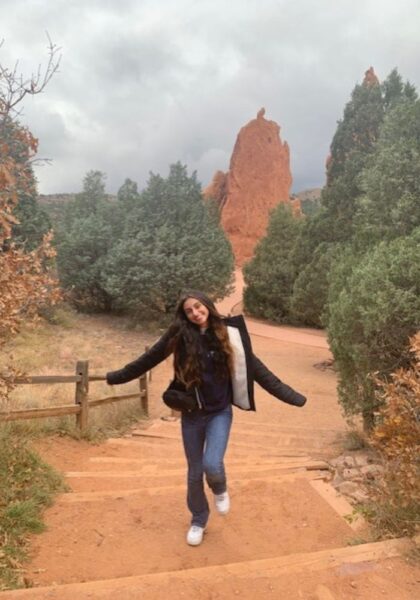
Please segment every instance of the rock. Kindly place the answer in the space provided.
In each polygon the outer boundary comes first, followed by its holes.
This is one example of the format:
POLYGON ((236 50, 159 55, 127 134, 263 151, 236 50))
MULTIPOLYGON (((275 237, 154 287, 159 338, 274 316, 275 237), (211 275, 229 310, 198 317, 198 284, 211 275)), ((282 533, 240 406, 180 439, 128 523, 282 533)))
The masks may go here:
POLYGON ((381 474, 384 470, 382 466, 381 465, 373 464, 368 464, 368 465, 361 467, 360 472, 364 475, 369 479, 375 479, 375 477, 381 474))
POLYGON ((350 497, 357 502, 365 502, 369 498, 368 494, 364 491, 360 489, 359 489, 354 492, 350 494, 350 497))
POLYGON ((266 233, 270 212, 281 202, 289 204, 296 215, 301 215, 300 200, 290 200, 289 196, 292 181, 288 143, 280 140, 280 128, 276 122, 264 119, 265 109, 261 109, 258 113, 257 118, 252 120, 239 131, 227 174, 220 171, 216 173, 211 183, 203 192, 205 198, 213 198, 221 209, 221 224, 231 243, 237 265, 241 266, 253 256, 255 245, 266 233))
POLYGON ((337 487, 344 481, 342 477, 341 477, 337 472, 331 482, 331 484, 335 487, 337 487))
POLYGON ((334 371, 334 360, 333 358, 329 358, 325 360, 318 363, 313 364, 313 367, 318 369, 324 371, 328 369, 333 369, 334 371))
POLYGON ((374 69, 372 66, 365 72, 365 76, 362 85, 366 87, 370 87, 379 86, 380 84, 379 80, 374 71, 374 69))
POLYGON ((203 190, 203 194, 205 198, 210 199, 210 198, 216 201, 220 211, 221 211, 226 200, 227 194, 227 190, 228 174, 223 172, 219 170, 214 175, 211 183, 203 190))
POLYGON ((340 484, 337 488, 339 492, 343 494, 350 495, 354 493, 359 489, 356 483, 348 481, 344 481, 344 482, 340 484))
POLYGON ((359 469, 355 468, 348 469, 347 467, 347 469, 343 469, 342 473, 342 477, 345 479, 354 479, 358 477, 360 477, 360 473, 359 469))
POLYGON ((346 455, 344 458, 343 465, 346 467, 351 468, 355 466, 356 466, 356 464, 355 460, 352 456, 346 455))
POLYGON ((342 456, 340 456, 330 461, 330 463, 333 467, 337 469, 344 468, 344 457, 342 456))
POLYGON ((369 460, 367 456, 365 455, 359 455, 355 457, 355 461, 357 466, 360 467, 366 466, 369 462, 369 460))

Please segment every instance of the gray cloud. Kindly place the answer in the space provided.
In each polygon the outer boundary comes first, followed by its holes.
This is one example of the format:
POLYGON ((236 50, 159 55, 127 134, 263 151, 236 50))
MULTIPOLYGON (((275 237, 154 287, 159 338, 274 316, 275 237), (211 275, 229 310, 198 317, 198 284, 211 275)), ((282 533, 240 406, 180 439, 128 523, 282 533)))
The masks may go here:
POLYGON ((231 0, 230 4, 219 0, 142 0, 55 0, 3 0, 0 7, 0 36, 6 41, 0 49, 1 63, 10 65, 19 57, 21 70, 29 74, 46 56, 44 30, 48 31, 54 42, 61 46, 63 55, 60 71, 51 81, 45 93, 26 102, 22 119, 40 140, 40 155, 52 158, 53 164, 36 169, 41 193, 77 191, 88 169, 106 171, 109 191, 114 193, 128 175, 143 186, 150 170, 166 174, 170 163, 180 159, 196 172, 205 186, 216 169, 226 170, 238 130, 255 116, 261 105, 266 107, 267 117, 280 123, 282 139, 289 142, 295 191, 323 184, 325 160, 336 124, 355 84, 361 81, 365 70, 372 64, 382 80, 396 65, 403 77, 420 86, 418 31, 420 6, 417 0, 366 0, 360 3, 348 0, 295 0, 231 0))

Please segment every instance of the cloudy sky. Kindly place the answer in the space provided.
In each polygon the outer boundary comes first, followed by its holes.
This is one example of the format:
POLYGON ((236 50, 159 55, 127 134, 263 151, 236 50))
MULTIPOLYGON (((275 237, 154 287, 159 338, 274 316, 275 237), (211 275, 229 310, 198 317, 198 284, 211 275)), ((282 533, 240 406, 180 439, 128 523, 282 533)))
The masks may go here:
POLYGON ((150 171, 167 175, 169 163, 180 160, 198 173, 199 180, 206 186, 216 169, 226 170, 239 128, 252 119, 263 105, 266 109, 266 118, 274 120, 281 126, 281 137, 290 144, 294 192, 323 185, 325 159, 336 124, 355 84, 361 82, 366 69, 373 65, 379 78, 384 79, 394 67, 420 90, 420 0, 225 0, 0 0, 0 63, 11 67, 19 59, 19 70, 27 75, 47 60, 47 30, 53 42, 61 47, 62 59, 60 69, 43 94, 26 100, 22 120, 40 140, 39 156, 51 158, 52 164, 36 168, 40 193, 79 192, 84 174, 92 168, 106 172, 108 192, 115 193, 127 176, 143 187, 150 171))

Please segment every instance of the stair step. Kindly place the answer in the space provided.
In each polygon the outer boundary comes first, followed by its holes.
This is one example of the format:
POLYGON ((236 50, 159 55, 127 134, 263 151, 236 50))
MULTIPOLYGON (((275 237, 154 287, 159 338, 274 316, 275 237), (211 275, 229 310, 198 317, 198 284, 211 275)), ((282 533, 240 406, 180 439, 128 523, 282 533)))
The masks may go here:
MULTIPOLYGON (((341 578, 342 586, 348 578, 345 573, 350 571, 350 579, 353 584, 359 573, 369 568, 369 563, 400 556, 412 548, 410 540, 403 538, 353 546, 339 547, 317 551, 297 553, 267 558, 177 570, 164 571, 142 575, 50 586, 3 592, 2 600, 28 599, 33 600, 117 600, 154 600, 165 597, 169 594, 176 598, 181 597, 187 600, 208 597, 221 597, 216 590, 222 585, 225 594, 228 589, 230 594, 222 597, 260 598, 262 590, 274 592, 282 589, 284 593, 293 589, 296 593, 300 578, 296 576, 301 573, 307 578, 312 574, 312 582, 319 580, 319 572, 333 571, 333 581, 341 578)), ((324 584, 319 583, 315 587, 318 600, 328 600, 336 596, 325 594, 331 590, 324 584)), ((380 578, 381 586, 386 588, 387 579, 380 578)), ((190 550, 197 555, 203 549, 201 547, 190 550)), ((299 596, 287 594, 280 597, 302 597, 299 591, 299 596)), ((345 597, 357 597, 352 594, 347 596, 340 595, 340 600, 345 597)), ((390 599, 396 595, 380 596, 390 599)))
MULTIPOLYGON (((260 448, 279 447, 292 447, 299 446, 306 448, 321 448, 325 446, 325 441, 314 436, 303 440, 297 436, 288 435, 282 436, 275 436, 269 439, 264 435, 259 435, 259 443, 255 443, 251 440, 247 442, 242 441, 246 436, 242 436, 234 432, 230 434, 229 447, 235 447, 239 448, 244 447, 249 449, 255 447, 260 448), (263 445, 261 442, 265 442, 263 445)), ((133 437, 139 437, 151 439, 163 439, 169 442, 182 440, 180 432, 170 432, 164 431, 162 432, 146 430, 135 430, 131 433, 133 437)))
MULTIPOLYGON (((152 477, 156 476, 161 477, 176 475, 185 475, 185 468, 173 469, 164 470, 160 465, 156 465, 156 472, 152 473, 150 470, 102 471, 70 471, 65 473, 66 478, 123 478, 121 477, 134 478, 141 477, 145 475, 152 477)), ((292 461, 282 464, 273 463, 266 465, 256 465, 252 463, 240 465, 229 465, 229 474, 247 473, 250 471, 256 472, 273 471, 311 470, 319 470, 328 469, 328 465, 323 461, 292 461)))
POLYGON ((231 512, 223 518, 213 510, 212 494, 208 493, 211 512, 205 542, 200 548, 191 549, 184 541, 190 518, 185 501, 185 485, 164 489, 151 490, 140 489, 136 495, 121 495, 117 497, 102 497, 101 501, 92 501, 92 494, 86 494, 89 501, 71 502, 73 494, 67 494, 67 501, 59 501, 46 512, 46 531, 36 537, 32 561, 28 570, 38 584, 63 583, 145 574, 258 559, 344 546, 354 533, 346 521, 335 512, 312 488, 307 478, 292 479, 283 477, 276 480, 257 480, 234 482, 229 485, 232 502, 231 512))
MULTIPOLYGON (((177 454, 181 457, 185 457, 180 437, 169 441, 172 445, 169 451, 167 438, 160 437, 144 437, 138 436, 126 438, 110 438, 104 443, 119 448, 124 447, 127 451, 135 453, 136 457, 140 456, 141 454, 150 455, 151 451, 156 451, 156 457, 159 451, 163 456, 167 457, 168 453, 172 457, 177 454), (178 447, 171 443, 175 441, 178 441, 178 447)), ((265 457, 270 458, 275 458, 279 456, 308 456, 308 448, 300 449, 296 448, 265 446, 259 446, 255 444, 234 444, 229 442, 227 454, 233 457, 244 457, 244 447, 252 457, 261 458, 265 457)), ((322 454, 322 450, 317 449, 315 454, 322 454)))
MULTIPOLYGON (((234 420, 232 426, 231 432, 242 435, 263 436, 279 438, 279 436, 292 436, 306 438, 311 438, 315 437, 334 440, 346 431, 341 431, 326 429, 295 427, 287 426, 279 424, 273 424, 239 421, 234 420)), ((166 422, 159 420, 154 420, 146 429, 140 429, 140 431, 166 433, 174 433, 180 431, 180 421, 166 422)))
MULTIPOLYGON (((187 470, 185 465, 177 469, 169 469, 159 468, 154 471, 149 470, 113 471, 77 471, 65 473, 73 492, 83 492, 106 491, 114 489, 121 490, 136 488, 146 488, 181 484, 185 484, 187 470)), ((310 471, 318 473, 324 468, 324 463, 314 461, 310 463, 302 464, 255 466, 249 465, 235 466, 227 466, 228 480, 243 478, 249 479, 258 477, 273 478, 292 473, 304 473, 310 471)))
MULTIPOLYGON (((133 464, 141 466, 146 471, 154 471, 162 468, 173 467, 180 467, 185 466, 185 457, 181 460, 159 458, 155 464, 151 464, 150 458, 121 457, 107 456, 101 456, 99 457, 90 457, 89 462, 95 464, 95 466, 113 464, 121 466, 133 464)), ((244 458, 243 460, 239 458, 235 459, 228 457, 226 461, 229 466, 242 465, 263 466, 289 464, 290 461, 295 462, 304 463, 312 461, 310 456, 288 455, 275 458, 270 458, 262 459, 258 458, 254 460, 244 458)))
MULTIPOLYGON (((185 492, 186 487, 185 483, 159 486, 148 486, 144 485, 138 488, 82 492, 72 492, 66 493, 58 498, 57 503, 66 503, 89 502, 103 501, 109 499, 119 499, 139 495, 145 495, 152 496, 165 494, 171 491, 181 490, 185 492)), ((274 475, 267 477, 257 475, 241 479, 229 479, 229 488, 245 486, 252 482, 264 482, 271 483, 292 482, 298 479, 302 479, 309 480, 322 478, 324 476, 321 472, 315 471, 303 471, 305 470, 280 475, 274 475)))
MULTIPOLYGON (((186 461, 181 439, 168 440, 161 437, 145 437, 137 436, 126 438, 113 438, 105 442, 116 456, 123 456, 129 458, 141 458, 152 461, 159 461, 168 458, 186 461)), ((288 457, 305 457, 309 455, 313 458, 319 460, 331 458, 331 450, 327 448, 310 448, 306 446, 296 447, 274 445, 270 444, 266 446, 258 445, 254 443, 248 445, 244 443, 239 445, 229 442, 226 458, 238 460, 246 458, 258 460, 273 459, 288 457)))
POLYGON ((351 517, 348 522, 350 527, 355 531, 359 531, 368 527, 367 521, 358 513, 355 513, 351 504, 341 495, 337 491, 331 484, 320 480, 312 480, 310 483, 314 490, 340 515, 345 518, 351 515, 351 517))

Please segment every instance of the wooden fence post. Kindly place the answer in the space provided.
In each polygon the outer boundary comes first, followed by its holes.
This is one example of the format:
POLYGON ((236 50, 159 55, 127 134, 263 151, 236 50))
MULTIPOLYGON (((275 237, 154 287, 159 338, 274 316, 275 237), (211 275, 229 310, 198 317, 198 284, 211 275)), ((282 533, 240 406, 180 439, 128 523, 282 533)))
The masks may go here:
POLYGON ((76 422, 82 432, 86 431, 88 424, 88 398, 89 384, 88 369, 89 361, 77 361, 76 366, 76 375, 81 376, 81 381, 76 383, 75 403, 81 406, 81 411, 76 416, 76 422))
MULTIPOLYGON (((148 372, 149 380, 149 382, 152 381, 152 370, 151 368, 148 372)), ((150 346, 146 345, 145 348, 145 352, 147 352, 150 348, 150 346)))
POLYGON ((146 416, 149 416, 148 395, 148 388, 147 373, 146 373, 139 378, 140 397, 141 401, 141 406, 143 411, 146 416))

